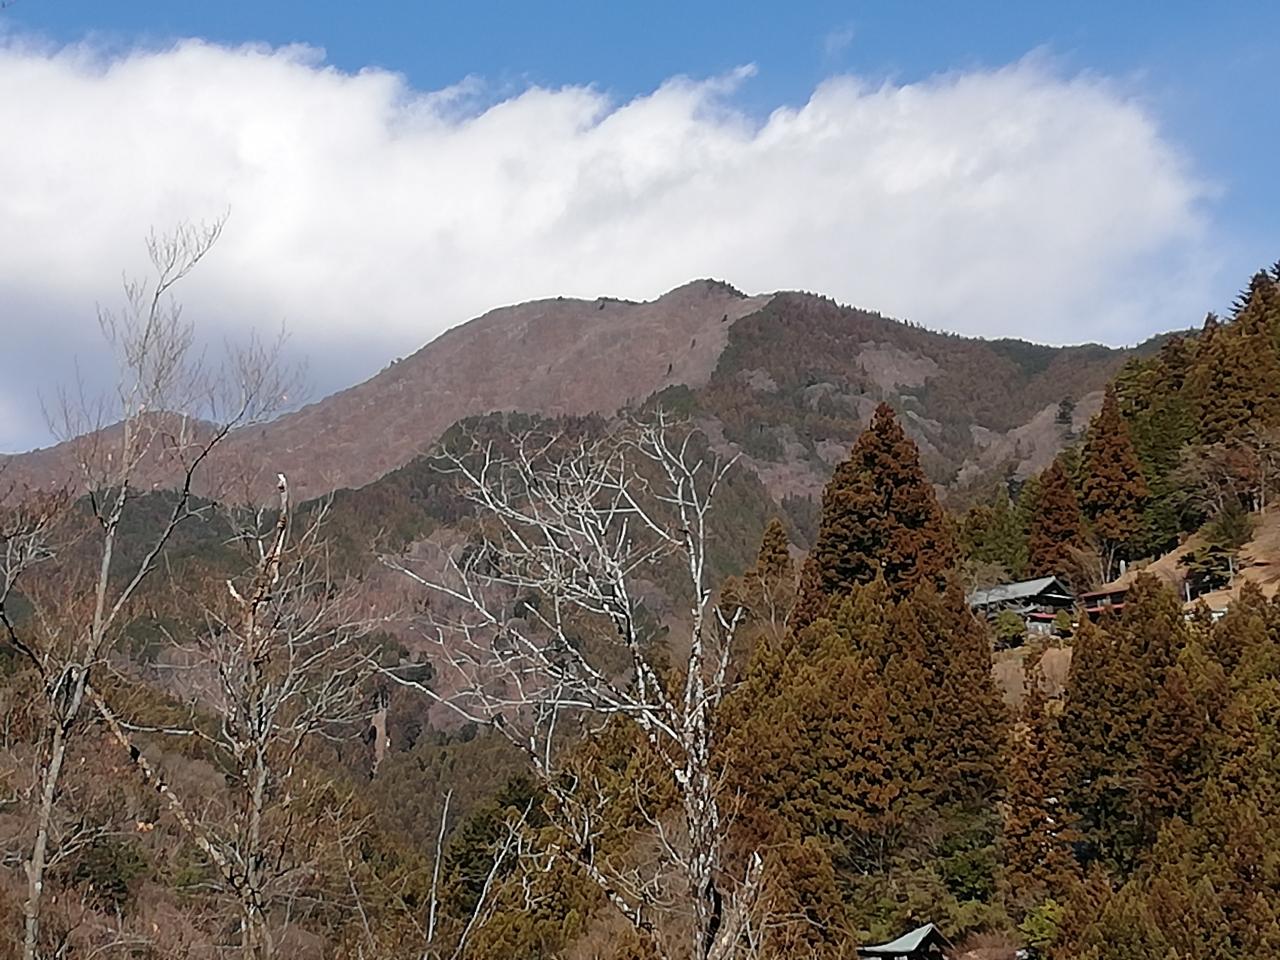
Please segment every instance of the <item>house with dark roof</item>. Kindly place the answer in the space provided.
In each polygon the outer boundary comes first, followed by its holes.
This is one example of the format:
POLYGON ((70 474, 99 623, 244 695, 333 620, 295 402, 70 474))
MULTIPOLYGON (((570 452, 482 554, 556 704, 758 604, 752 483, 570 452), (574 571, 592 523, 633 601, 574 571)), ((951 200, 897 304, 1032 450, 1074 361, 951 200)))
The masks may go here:
POLYGON ((1051 633, 1055 616, 1062 610, 1072 611, 1076 601, 1073 592, 1055 576, 1046 576, 975 591, 968 596, 969 605, 975 612, 992 619, 1002 611, 1009 610, 1021 617, 1030 633, 1051 633))
POLYGON ((859 947, 856 952, 860 958, 884 958, 884 960, 944 960, 952 945, 934 924, 928 923, 889 942, 878 945, 859 947))
POLYGON ((1128 584, 1112 584, 1101 589, 1082 594, 1079 599, 1085 614, 1092 619, 1104 613, 1113 613, 1118 615, 1123 611, 1128 590, 1128 584))

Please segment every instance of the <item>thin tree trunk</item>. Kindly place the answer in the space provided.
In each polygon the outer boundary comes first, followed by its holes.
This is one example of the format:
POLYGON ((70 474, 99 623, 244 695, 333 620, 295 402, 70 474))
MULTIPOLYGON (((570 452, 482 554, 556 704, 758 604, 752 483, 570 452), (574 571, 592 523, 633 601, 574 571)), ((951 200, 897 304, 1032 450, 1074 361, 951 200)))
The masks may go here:
POLYGON ((89 665, 100 649, 103 634, 106 591, 114 545, 114 537, 127 488, 122 488, 106 532, 95 595, 94 615, 84 651, 84 666, 71 664, 46 692, 51 712, 50 722, 52 726, 49 759, 42 774, 41 795, 37 816, 36 832, 30 856, 25 866, 28 879, 28 894, 24 909, 23 960, 35 960, 38 939, 48 853, 49 836, 54 804, 60 781, 70 731, 79 714, 88 680, 89 665))
POLYGON ((23 960, 35 960, 39 930, 42 899, 47 861, 48 844, 54 801, 66 752, 66 729, 63 722, 55 719, 52 723, 49 761, 43 772, 40 802, 38 810, 36 835, 26 869, 28 880, 28 894, 24 910, 23 960))
POLYGON ((261 751, 256 749, 253 774, 254 778, 249 815, 247 848, 245 852, 245 883, 241 898, 246 924, 245 934, 246 956, 252 960, 266 960, 273 954, 262 900, 261 873, 264 857, 262 846, 262 823, 268 773, 264 757, 261 751))

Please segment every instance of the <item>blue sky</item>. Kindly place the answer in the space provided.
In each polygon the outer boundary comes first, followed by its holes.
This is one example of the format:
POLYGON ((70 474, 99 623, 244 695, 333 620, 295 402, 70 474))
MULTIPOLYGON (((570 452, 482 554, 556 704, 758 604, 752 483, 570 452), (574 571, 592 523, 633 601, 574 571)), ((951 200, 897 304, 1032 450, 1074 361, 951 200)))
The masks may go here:
POLYGON ((1060 342, 1131 343, 1225 307, 1253 270, 1280 257, 1275 159, 1279 147, 1280 31, 1271 3, 1223 3, 666 3, 376 3, 17 0, 0 12, 0 128, 20 132, 0 155, 0 321, 25 373, 0 386, 0 451, 42 439, 33 385, 69 375, 93 326, 93 303, 109 301, 121 272, 143 269, 137 240, 151 227, 233 211, 219 248, 185 290, 211 339, 286 326, 311 364, 318 394, 356 382, 450 326, 500 303, 553 295, 651 297, 692 277, 716 275, 752 292, 799 287, 956 332, 1060 342))

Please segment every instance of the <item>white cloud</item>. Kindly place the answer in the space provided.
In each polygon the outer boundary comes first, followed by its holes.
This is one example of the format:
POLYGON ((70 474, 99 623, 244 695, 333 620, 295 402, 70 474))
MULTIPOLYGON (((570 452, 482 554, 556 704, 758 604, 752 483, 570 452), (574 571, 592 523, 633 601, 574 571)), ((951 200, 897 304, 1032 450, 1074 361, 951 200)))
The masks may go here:
POLYGON ((1019 335, 1050 341, 1128 341, 1189 320, 1204 306, 1212 267, 1206 259, 1205 190, 1138 101, 1096 77, 1064 75, 1034 56, 1001 70, 949 74, 917 84, 870 86, 848 76, 829 79, 804 104, 755 121, 734 107, 733 91, 752 71, 702 82, 675 78, 648 95, 616 103, 594 88, 531 89, 489 105, 475 82, 425 94, 385 71, 339 72, 312 48, 228 48, 192 41, 171 49, 107 56, 91 48, 38 49, 10 40, 0 53, 0 319, 7 339, 0 407, 25 412, 0 426, 0 450, 44 439, 34 384, 67 376, 75 353, 90 364, 96 347, 93 303, 113 296, 121 268, 140 268, 141 238, 151 228, 232 211, 224 239, 184 292, 188 308, 219 335, 286 324, 310 360, 319 393, 356 381, 458 322, 498 304, 551 295, 651 297, 693 277, 718 276, 750 291, 802 287, 937 327, 975 334, 1019 335))

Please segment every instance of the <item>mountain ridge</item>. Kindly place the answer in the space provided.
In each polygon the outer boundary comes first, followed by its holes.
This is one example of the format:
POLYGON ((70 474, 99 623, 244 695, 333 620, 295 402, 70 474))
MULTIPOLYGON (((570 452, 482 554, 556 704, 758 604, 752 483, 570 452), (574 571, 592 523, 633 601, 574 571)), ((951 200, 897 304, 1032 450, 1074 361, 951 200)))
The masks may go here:
MULTIPOLYGON (((1018 443, 1000 445, 1008 434, 1043 416, 1043 405, 1025 409, 984 381, 993 370, 1012 381, 1038 385, 1063 357, 1083 357, 1083 373, 1063 385, 1073 401, 1086 400, 1132 351, 1095 345, 1056 348, 1005 338, 993 341, 938 332, 798 290, 748 296, 722 280, 697 279, 650 300, 550 298, 499 307, 452 328, 370 378, 270 421, 234 431, 219 453, 219 462, 240 469, 251 464, 261 475, 252 489, 259 497, 270 497, 276 473, 285 473, 302 499, 365 485, 411 461, 459 420, 506 410, 554 416, 608 415, 674 386, 694 390, 706 425, 723 433, 728 446, 756 457, 802 446, 811 476, 794 491, 808 496, 878 401, 887 398, 903 408, 908 427, 930 457, 931 475, 944 484, 963 474, 968 483, 1002 466, 991 450, 1003 450, 1029 470, 1056 451, 1060 438, 1040 439, 1041 452, 1020 459, 1018 443), (991 398, 986 408, 959 409, 963 424, 948 418, 954 395, 970 393, 991 398), (734 404, 764 416, 773 439, 751 435, 734 404), (779 386, 770 366, 785 385, 786 403, 760 403, 779 386), (992 417, 1002 403, 1015 409, 1012 418, 992 417), (766 360, 743 359, 768 350, 766 360)), ((35 486, 67 482, 76 474, 71 448, 64 444, 0 458, 7 481, 35 486)), ((774 494, 786 493, 785 471, 772 470, 774 494)), ((163 486, 159 472, 146 482, 163 486)))

